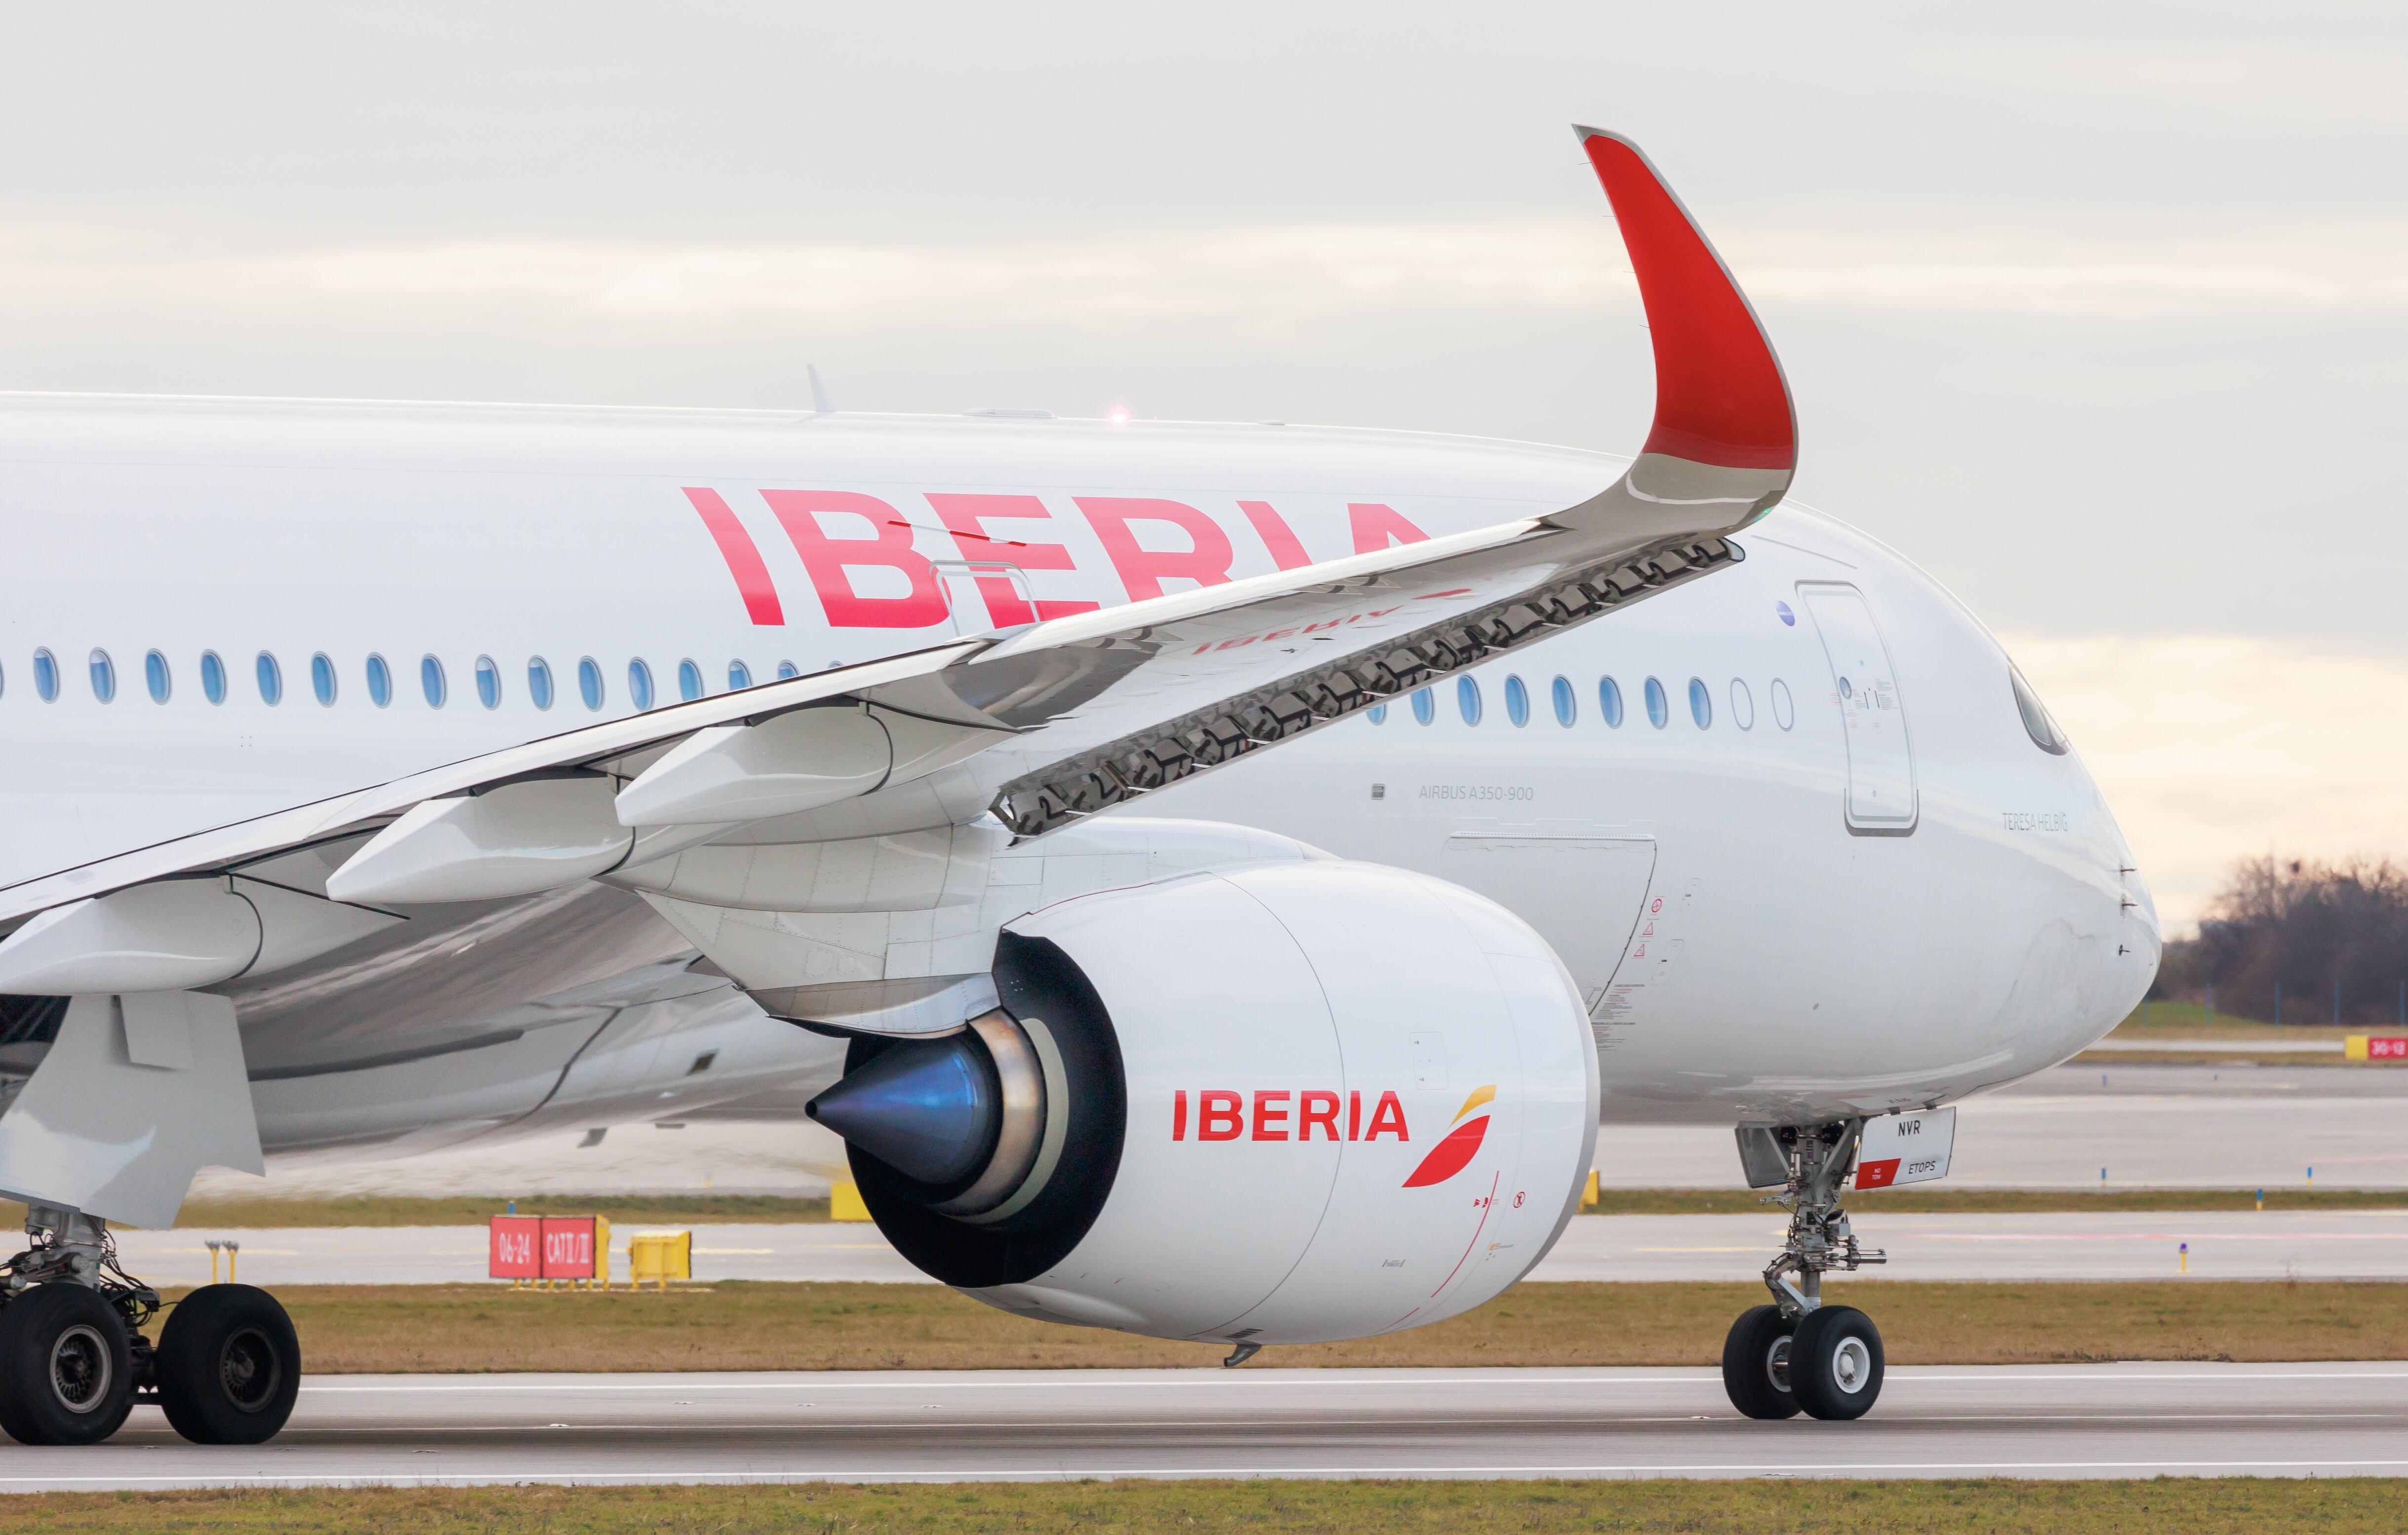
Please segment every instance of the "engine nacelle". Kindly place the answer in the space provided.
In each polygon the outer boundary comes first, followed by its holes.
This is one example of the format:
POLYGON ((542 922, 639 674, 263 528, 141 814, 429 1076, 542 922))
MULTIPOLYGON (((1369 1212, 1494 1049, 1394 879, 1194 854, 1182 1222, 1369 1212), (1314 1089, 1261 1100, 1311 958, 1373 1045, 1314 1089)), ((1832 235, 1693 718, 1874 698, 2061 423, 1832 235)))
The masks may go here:
POLYGON ((856 1042, 844 1080, 813 1103, 814 1116, 846 1135, 864 1201, 897 1250, 934 1277, 1015 1314, 1168 1337, 1275 1344, 1354 1338, 1436 1321, 1491 1300, 1541 1258, 1576 1210, 1599 1118, 1598 1066, 1587 1017, 1563 965, 1528 926, 1484 898, 1439 880, 1386 867, 1320 860, 1219 870, 1068 900, 1010 924, 997 949, 998 1011, 942 1042, 856 1042))

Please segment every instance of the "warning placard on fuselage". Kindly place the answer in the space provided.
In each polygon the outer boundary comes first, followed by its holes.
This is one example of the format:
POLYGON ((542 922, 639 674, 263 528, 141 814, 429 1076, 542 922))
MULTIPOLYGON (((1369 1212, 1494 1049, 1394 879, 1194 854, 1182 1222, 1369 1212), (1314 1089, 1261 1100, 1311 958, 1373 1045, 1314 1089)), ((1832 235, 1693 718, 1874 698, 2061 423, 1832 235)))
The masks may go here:
POLYGON ((1863 1130, 1856 1168, 1855 1187, 1863 1190, 1929 1181, 1944 1177, 1949 1171, 1956 1110, 1949 1107, 1870 1119, 1863 1130))

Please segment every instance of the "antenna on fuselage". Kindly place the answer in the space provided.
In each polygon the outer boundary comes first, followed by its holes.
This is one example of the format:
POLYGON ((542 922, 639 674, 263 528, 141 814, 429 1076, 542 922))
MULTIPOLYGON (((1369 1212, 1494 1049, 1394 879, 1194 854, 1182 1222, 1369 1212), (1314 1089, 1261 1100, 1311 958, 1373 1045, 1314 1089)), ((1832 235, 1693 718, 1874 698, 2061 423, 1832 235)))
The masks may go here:
POLYGON ((807 373, 810 389, 814 414, 821 415, 835 414, 836 408, 815 365, 807 363, 807 373))

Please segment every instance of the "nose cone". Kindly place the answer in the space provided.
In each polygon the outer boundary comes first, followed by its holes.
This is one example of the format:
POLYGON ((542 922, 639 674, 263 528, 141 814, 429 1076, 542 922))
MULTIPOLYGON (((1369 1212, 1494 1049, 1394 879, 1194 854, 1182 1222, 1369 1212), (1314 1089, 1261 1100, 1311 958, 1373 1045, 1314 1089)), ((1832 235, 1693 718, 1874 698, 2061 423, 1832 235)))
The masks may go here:
POLYGON ((954 1184, 982 1167, 994 1150, 1001 1121, 1001 1092, 993 1068, 968 1031, 944 1040, 894 1045, 818 1096, 806 1106, 807 1115, 844 1138, 850 1144, 917 1182, 937 1186, 954 1184))

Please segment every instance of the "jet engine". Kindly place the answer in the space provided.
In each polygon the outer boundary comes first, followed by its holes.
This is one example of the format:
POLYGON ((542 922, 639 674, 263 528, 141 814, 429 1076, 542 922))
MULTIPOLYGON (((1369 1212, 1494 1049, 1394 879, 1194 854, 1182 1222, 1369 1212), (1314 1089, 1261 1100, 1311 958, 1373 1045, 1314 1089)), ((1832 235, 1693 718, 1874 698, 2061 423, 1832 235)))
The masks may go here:
POLYGON ((1542 1258, 1574 1212, 1595 1145, 1599 1081, 1589 1025, 1572 983, 1545 942, 1503 908, 1456 886, 1388 867, 1321 859, 1220 869, 1069 899, 1012 922, 1000 936, 995 972, 1000 1005, 946 1038, 854 1041, 844 1077, 810 1103, 812 1117, 844 1136, 863 1199, 885 1236, 924 1272, 990 1304, 1031 1316, 1160 1336, 1263 1344, 1350 1339, 1440 1320, 1492 1299, 1542 1258))

